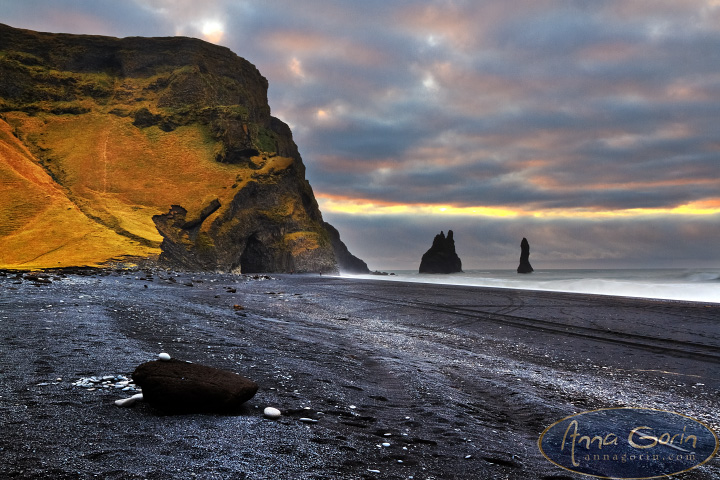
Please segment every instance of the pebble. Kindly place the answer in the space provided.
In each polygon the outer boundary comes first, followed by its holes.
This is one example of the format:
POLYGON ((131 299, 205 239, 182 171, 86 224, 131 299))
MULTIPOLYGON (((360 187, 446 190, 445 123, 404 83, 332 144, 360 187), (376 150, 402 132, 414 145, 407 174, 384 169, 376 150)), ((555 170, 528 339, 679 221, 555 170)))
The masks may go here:
POLYGON ((315 419, 308 418, 303 417, 298 420, 305 423, 317 423, 317 420, 315 419))
POLYGON ((132 405, 137 401, 143 399, 143 395, 141 393, 132 396, 128 398, 116 400, 114 403, 118 406, 123 407, 128 407, 132 405))
POLYGON ((108 375, 100 377, 96 376, 90 377, 84 377, 79 379, 72 383, 73 386, 84 388, 88 391, 94 391, 100 388, 106 389, 111 388, 121 389, 122 391, 132 393, 140 391, 140 388, 135 385, 133 381, 124 375, 108 375))
POLYGON ((280 418, 282 414, 280 410, 276 408, 272 407, 266 407, 263 412, 265 417, 269 419, 276 419, 280 418))
POLYGON ((391 444, 386 442, 381 444, 383 445, 381 446, 386 447, 390 447, 391 444))
POLYGON ((169 354, 165 352, 163 352, 158 355, 159 360, 165 361, 169 361, 171 358, 169 354))

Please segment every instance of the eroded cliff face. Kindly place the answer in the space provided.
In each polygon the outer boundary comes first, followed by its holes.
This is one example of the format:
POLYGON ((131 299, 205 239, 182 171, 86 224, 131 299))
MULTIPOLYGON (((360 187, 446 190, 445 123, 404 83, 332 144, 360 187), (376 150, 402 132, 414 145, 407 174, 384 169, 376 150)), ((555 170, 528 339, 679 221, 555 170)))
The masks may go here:
POLYGON ((178 205, 173 206, 168 213, 154 217, 157 228, 164 237, 160 262, 189 270, 212 270, 248 273, 269 272, 337 272, 337 264, 330 238, 324 228, 310 230, 323 222, 308 183, 300 183, 292 176, 280 173, 258 176, 240 189, 224 210, 216 198, 197 216, 190 216, 185 209, 178 205), (221 213, 214 217, 216 211, 221 213))
POLYGON ((338 230, 325 221, 324 226, 330 237, 330 239, 341 273, 360 274, 366 274, 371 272, 366 262, 352 254, 341 240, 338 230))
POLYGON ((288 126, 271 115, 267 100, 267 81, 254 66, 226 48, 189 38, 125 38, 39 33, 0 25, 0 144, 3 148, 0 169, 9 171, 3 183, 12 194, 0 196, 0 267, 29 268, 97 264, 120 258, 158 256, 165 265, 190 269, 225 271, 336 271, 337 265, 332 244, 305 173, 305 168, 288 126), (44 188, 60 207, 48 209, 37 195, 38 182, 44 188), (76 249, 80 238, 84 239, 83 250, 76 249))

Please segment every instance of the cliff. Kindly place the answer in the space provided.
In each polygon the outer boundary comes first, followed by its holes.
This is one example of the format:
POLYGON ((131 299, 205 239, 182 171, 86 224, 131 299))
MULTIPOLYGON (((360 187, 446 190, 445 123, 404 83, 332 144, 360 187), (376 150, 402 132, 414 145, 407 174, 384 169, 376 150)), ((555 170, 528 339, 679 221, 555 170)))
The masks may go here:
POLYGON ((434 237, 433 243, 431 247, 422 257, 419 269, 419 273, 443 273, 445 274, 462 272, 462 268, 461 261, 456 252, 454 240, 453 231, 449 229, 447 238, 442 231, 434 237))
POLYGON ((366 263, 366 262, 355 256, 349 251, 345 244, 341 241, 339 232, 333 226, 326 222, 325 221, 324 225, 330 236, 331 242, 341 273, 361 274, 371 273, 366 263))
POLYGON ((254 66, 226 48, 189 38, 126 38, 40 33, 0 25, 0 168, 3 191, 0 208, 0 268, 39 268, 76 265, 96 265, 129 257, 157 258, 165 265, 189 269, 223 271, 337 271, 334 240, 326 227, 305 174, 305 167, 288 126, 270 114, 267 98, 267 81, 254 66))

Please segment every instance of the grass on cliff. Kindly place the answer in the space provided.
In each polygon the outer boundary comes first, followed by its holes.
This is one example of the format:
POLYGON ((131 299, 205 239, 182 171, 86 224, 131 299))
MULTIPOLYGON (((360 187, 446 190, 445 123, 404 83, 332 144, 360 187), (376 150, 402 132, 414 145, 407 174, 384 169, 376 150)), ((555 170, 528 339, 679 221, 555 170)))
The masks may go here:
MULTIPOLYGON (((15 148, 25 150, 24 162, 38 168, 48 178, 46 188, 59 203, 61 211, 53 210, 55 202, 45 206, 31 194, 36 186, 26 183, 14 183, 13 193, 3 196, 3 224, 20 226, 23 231, 18 238, 31 239, 26 244, 15 242, 13 252, 1 247, 0 267, 23 265, 33 256, 33 267, 68 265, 97 263, 121 254, 137 256, 158 255, 161 238, 152 220, 153 215, 166 213, 173 204, 183 205, 191 217, 217 197, 224 207, 253 175, 262 175, 289 167, 293 159, 278 157, 264 159, 262 168, 256 170, 245 167, 218 163, 214 159, 215 144, 203 126, 192 125, 165 132, 156 127, 141 129, 133 125, 130 118, 98 113, 63 115, 7 113, 6 117, 42 155, 42 159, 35 158, 12 136, 9 125, 5 125, 4 144, 18 143, 15 148), (55 248, 57 242, 39 241, 49 235, 66 239, 67 246, 53 255, 40 255, 55 248), (77 253, 67 254, 73 243, 77 244, 77 253), (18 202, 27 204, 18 208, 18 202)), ((207 224, 223 212, 222 208, 209 219, 207 224)), ((0 241, 9 242, 0 229, 0 241)))
MULTIPOLYGON (((40 59, 0 52, 0 61, 25 82, 23 96, 12 100, 0 99, 3 122, 0 139, 0 185, 4 189, 0 201, 0 268, 36 268, 100 263, 119 255, 146 256, 159 255, 160 237, 152 220, 153 215, 167 213, 172 204, 183 205, 191 219, 216 197, 224 206, 205 221, 204 228, 223 212, 239 189, 251 180, 274 182, 271 173, 286 169, 293 159, 266 155, 253 159, 254 167, 219 163, 214 159, 220 146, 207 126, 196 120, 213 112, 244 123, 249 112, 243 105, 219 105, 196 98, 202 107, 183 105, 159 107, 171 82, 191 76, 205 86, 211 79, 199 76, 195 66, 169 69, 148 77, 118 78, 101 72, 87 73, 57 71, 42 65, 40 59), (188 124, 165 132, 157 126, 140 127, 133 125, 133 113, 143 109, 153 113, 185 118, 188 124)), ((255 125, 248 126, 263 151, 272 152, 275 148, 275 134, 255 125)))
POLYGON ((110 259, 126 255, 145 257, 156 254, 155 249, 150 249, 114 232, 91 220, 78 209, 45 171, 37 163, 30 152, 14 137, 8 124, 0 120, 0 188, 3 192, 0 198, 0 268, 21 268, 25 269, 59 267, 79 265, 98 265, 110 259))
POLYGON ((304 252, 305 252, 319 248, 321 241, 319 234, 316 232, 305 231, 307 232, 294 232, 283 236, 284 248, 291 252, 293 256, 298 256, 304 252))

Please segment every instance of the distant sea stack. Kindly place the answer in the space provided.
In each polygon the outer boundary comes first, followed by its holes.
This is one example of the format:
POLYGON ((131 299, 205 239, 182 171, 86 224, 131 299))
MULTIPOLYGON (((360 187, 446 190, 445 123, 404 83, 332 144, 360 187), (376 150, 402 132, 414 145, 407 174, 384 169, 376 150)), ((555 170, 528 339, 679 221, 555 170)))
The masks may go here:
POLYGON ((453 235, 453 231, 449 229, 447 238, 442 231, 435 237, 431 248, 422 256, 419 273, 441 273, 445 274, 462 272, 461 261, 456 252, 453 235))
POLYGON ((530 247, 528 242, 526 238, 523 238, 521 242, 521 250, 520 263, 517 269, 517 273, 521 273, 525 274, 533 272, 534 270, 529 262, 530 247))
POLYGON ((0 268, 48 268, 155 260, 167 267, 189 270, 250 273, 269 272, 337 272, 339 252, 358 269, 336 231, 325 224, 305 172, 305 168, 289 127, 270 113, 267 97, 268 82, 253 65, 226 48, 187 37, 145 38, 42 33, 0 25, 0 222, 0 268))

